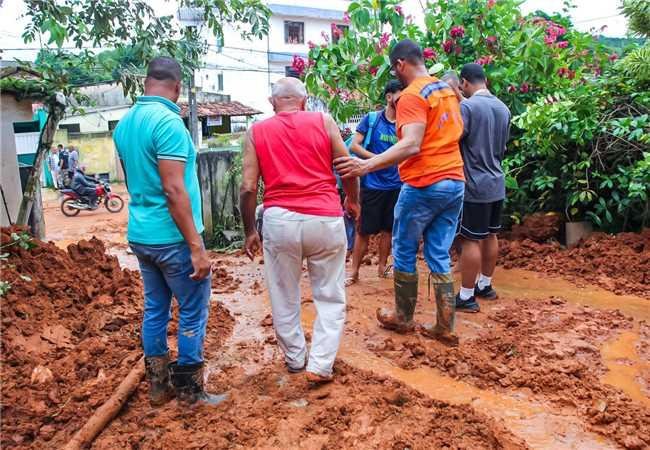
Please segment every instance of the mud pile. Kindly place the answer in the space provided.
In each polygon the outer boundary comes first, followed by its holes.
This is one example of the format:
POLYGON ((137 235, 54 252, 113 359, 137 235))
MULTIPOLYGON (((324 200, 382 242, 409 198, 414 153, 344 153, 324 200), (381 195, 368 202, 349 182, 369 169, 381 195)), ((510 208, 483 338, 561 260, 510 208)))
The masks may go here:
POLYGON ((623 233, 616 235, 609 235, 602 233, 595 233, 572 249, 565 249, 556 242, 540 244, 528 239, 520 240, 500 240, 500 263, 506 268, 521 268, 546 273, 560 275, 579 284, 585 282, 595 284, 618 294, 631 294, 650 299, 650 229, 646 229, 639 233, 623 233))
POLYGON ((354 449, 454 448, 481 449, 522 449, 527 447, 499 424, 477 413, 469 405, 455 406, 431 400, 395 381, 338 363, 335 368, 336 380, 330 385, 314 389, 307 384, 303 374, 289 375, 283 365, 268 366, 253 376, 246 376, 237 368, 227 369, 208 383, 216 390, 228 390, 231 396, 225 405, 215 408, 201 407, 188 414, 179 410, 173 402, 155 411, 147 409, 144 393, 139 390, 137 396, 95 442, 93 449, 131 448, 255 448, 276 449, 299 448, 354 449))
POLYGON ((513 225, 511 231, 505 235, 508 239, 517 240, 529 239, 535 242, 542 243, 553 239, 558 240, 560 236, 560 228, 562 223, 562 219, 560 215, 556 213, 536 213, 524 217, 522 223, 513 225))
MULTIPOLYGON (((104 243, 94 238, 73 244, 65 251, 50 243, 33 240, 28 244, 34 248, 26 249, 12 243, 11 232, 20 230, 1 229, 2 253, 9 253, 2 263, 2 280, 11 283, 11 289, 0 299, 2 327, 0 378, 2 382, 2 448, 61 448, 72 435, 111 394, 141 356, 140 333, 142 310, 142 287, 139 274, 119 267, 117 259, 106 254, 104 243)), ((232 329, 233 320, 224 308, 213 306, 209 322, 213 329, 207 340, 212 340, 232 329)), ((176 323, 171 324, 169 334, 175 333, 176 323)))
POLYGON ((223 260, 218 260, 214 262, 214 267, 212 277, 212 293, 218 294, 231 293, 237 291, 241 283, 241 280, 231 275, 226 266, 227 263, 223 260))
POLYGON ((483 329, 476 338, 463 341, 460 347, 451 349, 414 335, 402 343, 395 343, 391 338, 370 347, 378 354, 393 359, 403 368, 412 369, 423 365, 436 368, 453 377, 473 384, 484 389, 526 390, 555 402, 560 406, 575 409, 595 431, 610 437, 626 448, 646 448, 650 443, 650 410, 633 401, 623 393, 600 382, 599 378, 605 371, 598 346, 618 331, 632 327, 632 319, 624 317, 620 312, 594 310, 587 307, 572 309, 561 299, 553 298, 542 304, 529 305, 523 300, 517 302, 517 308, 507 308, 491 314, 483 329))

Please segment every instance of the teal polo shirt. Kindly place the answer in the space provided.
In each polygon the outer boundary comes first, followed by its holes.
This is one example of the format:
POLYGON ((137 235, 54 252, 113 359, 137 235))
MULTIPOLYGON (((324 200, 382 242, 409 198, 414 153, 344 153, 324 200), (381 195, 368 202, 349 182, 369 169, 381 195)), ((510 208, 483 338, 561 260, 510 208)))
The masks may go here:
POLYGON ((123 163, 130 197, 128 229, 127 236, 129 242, 148 245, 154 245, 178 243, 184 240, 169 211, 158 168, 158 160, 173 160, 185 162, 184 182, 190 201, 194 222, 198 232, 202 232, 204 228, 202 220, 200 191, 196 169, 196 152, 191 137, 180 116, 180 109, 176 104, 165 98, 156 96, 142 96, 119 122, 114 132, 113 137, 119 156, 123 163))

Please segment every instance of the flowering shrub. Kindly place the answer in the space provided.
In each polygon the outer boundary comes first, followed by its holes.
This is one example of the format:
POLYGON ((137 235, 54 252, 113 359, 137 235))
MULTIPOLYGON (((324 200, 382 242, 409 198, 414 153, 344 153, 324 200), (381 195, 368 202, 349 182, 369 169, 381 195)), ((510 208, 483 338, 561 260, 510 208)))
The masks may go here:
POLYGON ((566 16, 522 16, 518 0, 431 0, 425 3, 423 29, 403 15, 398 0, 357 0, 350 3, 346 17, 351 26, 335 45, 325 37, 321 45, 310 46, 309 58, 314 63, 302 65, 302 71, 309 93, 325 100, 336 119, 344 121, 353 114, 369 110, 382 103, 383 87, 390 77, 389 50, 398 41, 408 38, 420 43, 427 68, 439 74, 448 69, 459 70, 464 63, 476 62, 484 66, 491 90, 509 106, 515 119, 504 167, 508 169, 509 214, 513 217, 535 210, 563 210, 570 219, 589 218, 602 228, 617 229, 645 224, 650 218, 647 189, 638 189, 639 178, 646 172, 634 165, 649 158, 647 118, 649 95, 634 94, 634 84, 624 84, 628 93, 617 92, 613 87, 620 84, 623 74, 611 71, 618 56, 597 43, 592 35, 577 31, 566 16), (620 169, 611 161, 624 162, 638 177, 627 177, 625 182, 637 187, 631 190, 620 186, 617 196, 628 199, 626 221, 612 214, 609 183, 593 186, 620 169), (618 115, 635 117, 633 126, 625 128, 611 121, 621 117, 604 117, 608 108, 615 108, 618 115), (606 204, 612 220, 598 210, 603 208, 601 200, 606 204), (636 197, 631 201, 628 194, 633 191, 636 197), (621 109, 618 101, 630 107, 621 109), (625 152, 624 159, 616 152, 625 152))

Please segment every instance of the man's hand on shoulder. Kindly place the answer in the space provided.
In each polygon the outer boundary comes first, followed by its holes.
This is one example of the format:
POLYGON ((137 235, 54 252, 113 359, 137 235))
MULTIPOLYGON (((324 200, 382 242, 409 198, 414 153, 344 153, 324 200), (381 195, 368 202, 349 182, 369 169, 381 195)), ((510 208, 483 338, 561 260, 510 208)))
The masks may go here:
POLYGON ((361 159, 349 156, 344 156, 335 158, 333 162, 336 170, 341 177, 341 178, 345 179, 364 176, 370 171, 371 163, 372 158, 368 159, 361 159))

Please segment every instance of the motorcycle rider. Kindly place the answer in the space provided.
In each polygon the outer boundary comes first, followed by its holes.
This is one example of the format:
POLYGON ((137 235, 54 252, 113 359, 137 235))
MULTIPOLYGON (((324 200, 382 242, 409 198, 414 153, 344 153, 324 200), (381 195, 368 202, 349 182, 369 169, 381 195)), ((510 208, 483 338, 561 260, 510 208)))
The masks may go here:
POLYGON ((90 210, 95 210, 98 206, 98 198, 96 190, 96 182, 91 178, 86 176, 85 173, 86 167, 82 165, 76 168, 72 179, 71 188, 79 195, 88 199, 90 210))

